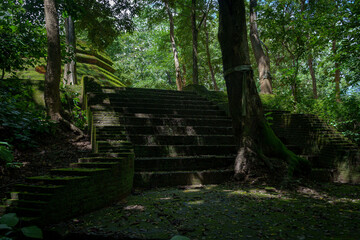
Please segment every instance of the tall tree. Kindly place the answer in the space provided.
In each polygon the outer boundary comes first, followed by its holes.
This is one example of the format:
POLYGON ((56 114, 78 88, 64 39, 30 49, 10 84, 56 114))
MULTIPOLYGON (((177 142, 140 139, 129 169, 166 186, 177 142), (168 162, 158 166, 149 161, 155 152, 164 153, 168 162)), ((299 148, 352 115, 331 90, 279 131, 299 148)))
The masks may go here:
POLYGON ((64 68, 64 78, 63 76, 64 82, 63 80, 64 85, 73 85, 77 84, 76 63, 74 57, 75 59, 76 46, 76 42, 75 29, 73 17, 69 16, 65 18, 66 46, 66 50, 71 59, 67 62, 65 63, 64 68))
POLYGON ((193 38, 192 43, 193 65, 193 84, 199 84, 198 77, 198 29, 196 23, 196 0, 192 0, 192 11, 191 16, 192 34, 192 38, 193 38))
POLYGON ((61 74, 61 50, 60 46, 59 25, 56 5, 55 0, 44 0, 44 6, 46 26, 48 46, 47 65, 45 80, 45 86, 44 95, 47 112, 50 118, 55 121, 59 121, 61 118, 61 107, 59 87, 61 74))
POLYGON ((258 67, 260 86, 260 93, 265 94, 272 94, 272 79, 270 71, 270 61, 269 57, 265 53, 261 44, 257 27, 257 15, 256 10, 257 4, 257 0, 250 0, 250 38, 254 55, 257 63, 258 67))
POLYGON ((168 4, 168 0, 164 0, 165 6, 166 9, 169 17, 170 31, 170 39, 173 53, 174 59, 175 68, 176 76, 176 80, 177 90, 181 91, 183 82, 182 82, 180 66, 178 55, 178 52, 176 46, 174 28, 174 24, 173 15, 168 4))
POLYGON ((224 74, 228 96, 230 113, 232 117, 236 141, 239 147, 237 156, 235 162, 235 176, 239 178, 245 178, 251 176, 262 176, 270 171, 284 172, 284 161, 288 166, 288 174, 289 178, 293 173, 307 172, 310 168, 309 162, 297 156, 292 152, 286 149, 284 145, 275 135, 265 120, 261 101, 257 92, 250 63, 249 50, 247 36, 245 10, 244 0, 219 0, 219 39, 222 53, 224 74))

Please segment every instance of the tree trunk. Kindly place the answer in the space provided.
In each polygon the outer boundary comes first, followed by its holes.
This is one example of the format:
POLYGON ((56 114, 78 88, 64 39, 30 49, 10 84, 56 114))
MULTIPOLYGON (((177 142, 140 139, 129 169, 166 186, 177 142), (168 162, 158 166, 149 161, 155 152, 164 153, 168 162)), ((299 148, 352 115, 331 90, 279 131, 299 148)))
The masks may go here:
POLYGON ((270 72, 270 59, 265 53, 261 45, 261 42, 259 38, 256 21, 257 17, 255 10, 257 4, 257 0, 250 0, 250 38, 254 55, 257 63, 258 67, 260 86, 260 93, 265 94, 272 94, 272 80, 270 72))
POLYGON ((171 11, 168 5, 168 1, 166 0, 165 1, 165 6, 169 17, 170 31, 170 39, 173 53, 174 57, 175 68, 176 74, 176 80, 177 90, 180 91, 181 91, 183 86, 182 85, 181 73, 177 50, 176 45, 174 33, 174 25, 173 16, 171 11))
POLYGON ((312 54, 309 54, 308 59, 308 63, 309 69, 311 76, 312 80, 313 92, 313 97, 314 99, 318 99, 317 90, 316 80, 315 71, 313 67, 313 59, 311 55, 312 54))
POLYGON ((196 0, 192 0, 192 12, 191 16, 192 26, 192 40, 193 58, 193 84, 199 84, 198 79, 198 55, 197 51, 198 45, 198 31, 196 23, 196 0))
POLYGON ((58 17, 56 7, 55 0, 44 0, 44 5, 46 26, 48 47, 47 64, 46 74, 45 79, 45 83, 44 96, 47 112, 51 119, 51 120, 58 121, 61 119, 61 107, 59 87, 60 83, 61 73, 61 54, 60 45, 59 28, 58 17))
POLYGON ((207 19, 205 19, 204 22, 204 28, 206 39, 206 49, 207 59, 209 70, 210 72, 213 85, 213 87, 215 91, 219 91, 219 89, 217 85, 213 68, 211 63, 211 59, 209 45, 209 35, 207 27, 207 19))
POLYGON ((247 37, 244 0, 219 0, 219 39, 222 53, 224 73, 227 89, 230 113, 232 117, 234 131, 236 142, 239 147, 234 168, 236 178, 256 177, 262 177, 267 174, 274 174, 275 172, 283 176, 286 164, 288 165, 288 176, 291 177, 294 172, 301 172, 309 169, 309 163, 305 160, 298 157, 284 146, 268 125, 264 117, 262 105, 260 98, 257 92, 250 63, 249 51, 247 37))
MULTIPOLYGON (((335 76, 334 80, 335 84, 335 98, 337 102, 339 102, 341 101, 340 96, 340 71, 339 67, 340 67, 339 63, 335 60, 335 76)), ((336 44, 336 40, 333 40, 332 43, 332 50, 334 54, 335 56, 337 52, 336 44)))
POLYGON ((186 81, 187 83, 186 78, 186 65, 184 64, 182 64, 183 73, 182 80, 182 86, 186 86, 186 81))
POLYGON ((64 85, 73 85, 77 84, 77 83, 76 62, 74 61, 76 49, 76 40, 75 33, 74 22, 71 16, 70 16, 65 19, 66 44, 67 46, 67 53, 73 58, 70 62, 65 64, 64 69, 64 77, 63 81, 64 85))

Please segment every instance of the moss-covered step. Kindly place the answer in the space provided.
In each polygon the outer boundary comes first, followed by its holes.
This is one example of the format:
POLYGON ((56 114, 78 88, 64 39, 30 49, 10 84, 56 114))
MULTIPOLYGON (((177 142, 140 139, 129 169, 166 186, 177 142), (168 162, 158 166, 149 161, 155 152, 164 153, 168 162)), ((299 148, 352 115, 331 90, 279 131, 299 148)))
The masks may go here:
POLYGON ((13 207, 23 208, 30 209, 41 209, 45 207, 48 203, 48 201, 30 200, 26 200, 10 199, 8 203, 10 205, 13 207))
POLYGON ((102 161, 104 162, 84 162, 74 163, 70 164, 70 167, 77 168, 105 168, 109 169, 120 168, 118 167, 122 164, 119 162, 106 162, 102 161))
POLYGON ((216 116, 225 116, 225 113, 223 111, 219 110, 189 109, 182 109, 178 108, 174 109, 150 108, 146 108, 141 106, 139 106, 135 108, 117 106, 105 105, 93 105, 89 107, 91 111, 113 111, 121 113, 130 114, 138 113, 159 114, 163 114, 184 115, 190 115, 211 116, 215 115, 216 116))
POLYGON ((80 178, 83 177, 91 176, 108 174, 110 171, 110 169, 104 168, 89 169, 87 168, 60 168, 58 169, 52 169, 50 172, 51 175, 56 176, 65 176, 64 179, 68 178, 70 179, 78 177, 80 178))
POLYGON ((188 171, 193 170, 216 169, 232 169, 236 155, 226 156, 216 155, 214 156, 206 155, 204 156, 194 156, 172 157, 145 157, 141 158, 141 157, 135 159, 135 172, 152 171, 188 171))
POLYGON ((135 125, 133 126, 126 126, 127 133, 131 135, 135 134, 152 135, 156 134, 157 135, 185 135, 189 136, 208 135, 231 135, 233 132, 232 127, 206 126, 188 126, 184 127, 178 126, 139 126, 135 125))
POLYGON ((151 98, 155 100, 180 100, 178 101, 185 100, 191 100, 195 102, 198 101, 204 101, 204 98, 201 97, 196 95, 190 95, 174 94, 170 93, 164 94, 153 93, 149 93, 137 92, 139 93, 121 91, 117 93, 116 94, 116 95, 111 92, 105 93, 98 93, 96 92, 92 94, 98 98, 110 98, 114 99, 129 98, 135 98, 133 99, 140 98, 151 98))
MULTIPOLYGON (((105 95, 101 97, 96 98, 95 94, 89 101, 89 105, 96 104, 106 104, 110 103, 115 104, 144 104, 148 103, 159 104, 164 104, 164 102, 162 99, 146 98, 147 97, 135 98, 130 98, 105 95)), ((168 99, 165 103, 175 105, 173 104, 184 105, 190 105, 194 104, 204 106, 208 106, 210 102, 203 100, 198 100, 194 102, 193 100, 183 99, 177 100, 179 99, 168 99)))
POLYGON ((18 192, 33 193, 38 193, 53 194, 64 189, 65 186, 61 185, 52 185, 50 184, 46 185, 28 184, 18 184, 14 185, 14 191, 18 192))
MULTIPOLYGON (((50 176, 43 176, 27 177, 26 180, 27 183, 39 184, 46 185, 59 185, 64 186, 71 183, 76 182, 85 178, 87 177, 85 176, 56 176, 52 175, 50 176)), ((52 169, 51 172, 56 170, 52 169)))
POLYGON ((119 121, 120 125, 139 125, 143 126, 144 125, 148 126, 157 125, 162 125, 183 126, 215 126, 230 127, 232 126, 232 122, 229 118, 225 117, 221 119, 222 118, 180 118, 176 117, 172 118, 155 118, 157 117, 144 118, 128 116, 126 118, 114 117, 108 117, 98 114, 100 115, 93 115, 93 122, 98 121, 99 123, 103 122, 107 123, 107 121, 113 122, 114 121, 119 121))
POLYGON ((101 68, 105 69, 110 72, 113 73, 116 71, 112 66, 98 58, 94 56, 86 54, 81 53, 77 53, 76 56, 76 60, 79 62, 96 65, 101 68))
POLYGON ((177 94, 182 96, 187 95, 197 95, 195 92, 185 91, 168 90, 164 89, 160 89, 140 88, 129 88, 109 87, 105 87, 101 89, 104 92, 125 93, 123 92, 130 93, 140 93, 159 94, 177 94))
POLYGON ((139 172, 135 173, 134 180, 134 186, 137 187, 147 188, 154 187, 179 186, 184 185, 191 185, 212 184, 216 184, 225 182, 231 179, 233 175, 233 170, 207 170, 205 171, 178 171, 162 172, 158 171, 154 172, 139 172))
MULTIPOLYGON (((172 104, 165 102, 153 103, 155 102, 149 101, 151 102, 143 103, 142 102, 141 107, 146 108, 150 108, 155 109, 153 108, 164 109, 193 109, 212 110, 218 110, 218 107, 214 105, 200 105, 195 102, 187 104, 174 103, 172 104)), ((112 101, 114 102, 109 102, 94 104, 91 106, 120 106, 130 108, 135 108, 139 106, 139 103, 124 102, 120 102, 112 101)))
POLYGON ((92 157, 80 158, 78 159, 78 163, 96 163, 103 162, 105 163, 116 162, 114 163, 119 162, 129 159, 128 158, 127 156, 119 157, 110 157, 99 156, 97 157, 92 157))
POLYGON ((230 145, 235 143, 234 135, 199 135, 195 136, 181 135, 176 136, 162 135, 134 135, 136 134, 128 136, 131 142, 137 145, 195 145, 230 145))
POLYGON ((10 198, 13 199, 20 199, 30 201, 45 201, 45 202, 50 200, 54 195, 55 194, 47 193, 40 193, 22 192, 11 192, 10 194, 10 198))
POLYGON ((237 149, 234 145, 223 145, 219 146, 207 145, 161 145, 153 146, 139 145, 134 146, 135 157, 167 157, 190 156, 213 155, 232 155, 236 153, 237 149))

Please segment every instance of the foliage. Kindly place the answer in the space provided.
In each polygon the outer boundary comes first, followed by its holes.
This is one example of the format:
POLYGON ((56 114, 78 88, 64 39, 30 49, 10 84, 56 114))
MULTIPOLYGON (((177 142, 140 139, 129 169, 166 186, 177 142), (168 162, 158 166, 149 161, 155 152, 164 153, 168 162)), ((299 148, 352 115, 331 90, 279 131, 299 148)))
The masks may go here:
POLYGON ((29 66, 35 66, 36 63, 41 57, 45 56, 45 31, 43 26, 37 22, 31 22, 26 18, 23 6, 23 1, 5 0, 0 3, 0 68, 2 71, 2 79, 6 70, 8 72, 13 72, 16 70, 21 70, 25 69, 29 66))
POLYGON ((36 135, 46 133, 51 133, 53 124, 46 118, 43 109, 36 105, 33 101, 32 91, 31 86, 26 84, 22 81, 17 79, 8 79, 5 81, 0 82, 0 124, 3 128, 4 133, 2 136, 4 140, 20 148, 36 147, 36 135))
POLYGON ((11 148, 12 146, 6 142, 0 142, 0 167, 4 165, 6 166, 11 165, 14 159, 13 152, 12 154, 11 148))
POLYGON ((0 218, 0 234, 5 237, 0 237, 0 240, 22 239, 25 237, 32 239, 43 239, 43 237, 42 230, 36 226, 32 226, 22 227, 21 228, 18 226, 20 221, 18 217, 17 217, 15 213, 7 213, 0 218))
POLYGON ((71 117, 71 120, 78 128, 83 129, 85 128, 86 120, 86 114, 85 110, 82 110, 80 102, 80 93, 73 88, 75 87, 70 86, 66 86, 61 89, 62 94, 61 95, 61 101, 63 106, 67 110, 71 117))

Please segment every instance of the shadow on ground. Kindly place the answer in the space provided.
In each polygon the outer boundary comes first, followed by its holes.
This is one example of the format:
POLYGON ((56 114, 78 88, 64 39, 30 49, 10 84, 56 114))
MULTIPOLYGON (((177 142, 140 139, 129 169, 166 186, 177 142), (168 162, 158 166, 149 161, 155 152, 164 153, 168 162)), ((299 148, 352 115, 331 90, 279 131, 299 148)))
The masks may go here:
POLYGON ((84 239, 169 239, 173 236, 180 234, 193 240, 200 239, 338 239, 360 239, 360 186, 333 184, 316 185, 311 187, 300 187, 295 191, 287 191, 267 186, 247 186, 230 183, 222 185, 212 185, 186 189, 175 188, 157 189, 139 192, 129 197, 124 202, 120 202, 115 205, 52 227, 54 229, 68 236, 85 237, 84 239))

